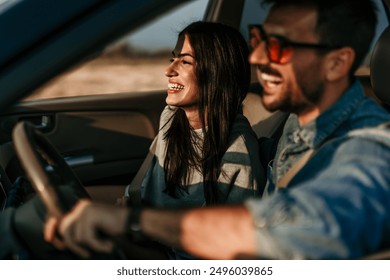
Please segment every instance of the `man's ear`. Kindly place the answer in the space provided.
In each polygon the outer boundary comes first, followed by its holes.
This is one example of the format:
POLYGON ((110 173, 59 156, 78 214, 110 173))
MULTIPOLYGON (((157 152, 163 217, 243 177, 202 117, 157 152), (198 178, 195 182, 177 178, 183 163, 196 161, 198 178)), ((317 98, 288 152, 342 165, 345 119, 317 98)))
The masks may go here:
POLYGON ((331 52, 327 55, 326 64, 326 76, 327 80, 332 82, 348 76, 355 59, 355 51, 350 47, 345 47, 338 49, 331 52))

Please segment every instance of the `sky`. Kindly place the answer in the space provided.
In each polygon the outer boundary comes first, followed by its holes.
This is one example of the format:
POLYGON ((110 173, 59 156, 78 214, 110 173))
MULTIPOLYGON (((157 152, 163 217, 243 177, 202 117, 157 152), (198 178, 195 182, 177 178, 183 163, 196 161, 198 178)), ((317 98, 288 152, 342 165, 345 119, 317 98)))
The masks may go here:
MULTIPOLYGON (((164 16, 141 28, 126 39, 131 45, 146 51, 153 51, 161 49, 172 49, 176 42, 178 32, 191 22, 198 20, 202 20, 207 4, 208 0, 198 0, 187 3, 184 4, 173 12, 168 13, 164 16)), ((259 0, 251 0, 245 7, 247 18, 245 18, 243 23, 245 26, 250 23, 259 23, 263 20, 265 15, 259 15, 259 0)), ((377 29, 378 32, 376 38, 378 37, 380 33, 388 24, 386 20, 382 20, 387 16, 383 13, 383 9, 379 9, 380 12, 379 17, 379 21, 377 29)), ((379 0, 374 1, 381 5, 379 0)), ((246 30, 241 30, 244 34, 246 30)))
POLYGON ((207 4, 208 0, 197 0, 183 5, 176 11, 166 14, 170 16, 164 16, 143 27, 127 38, 127 39, 133 46, 141 48, 148 51, 164 48, 172 49, 175 45, 178 32, 191 22, 198 20, 202 20, 207 4))

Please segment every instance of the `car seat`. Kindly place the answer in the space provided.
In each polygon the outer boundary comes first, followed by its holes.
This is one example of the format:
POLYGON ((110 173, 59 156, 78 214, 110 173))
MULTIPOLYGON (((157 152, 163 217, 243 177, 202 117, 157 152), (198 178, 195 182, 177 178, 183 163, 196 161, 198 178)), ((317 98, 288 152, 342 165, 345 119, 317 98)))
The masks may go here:
MULTIPOLYGON (((246 116, 250 123, 252 128, 257 136, 259 147, 259 157, 264 173, 267 174, 267 167, 269 163, 274 157, 279 139, 282 134, 285 123, 289 115, 289 113, 278 111, 272 113, 266 110, 262 104, 261 97, 262 86, 258 82, 252 83, 243 104, 243 114, 246 116)), ((263 193, 266 182, 264 182, 259 190, 260 195, 263 193)))
POLYGON ((370 68, 371 78, 371 85, 374 93, 377 98, 385 108, 389 110, 390 106, 390 82, 389 78, 390 66, 390 26, 388 26, 382 33, 376 44, 372 54, 370 68))
POLYGON ((261 101, 261 93, 262 89, 261 85, 257 82, 258 83, 252 83, 250 87, 246 97, 243 103, 243 112, 249 121, 254 131, 259 139, 263 137, 277 137, 279 130, 283 127, 286 120, 289 114, 284 112, 278 111, 272 113, 266 110, 263 105, 261 101))
MULTIPOLYGON (((390 106, 390 82, 389 78, 390 66, 390 26, 388 26, 382 33, 375 46, 371 57, 370 70, 370 77, 372 89, 378 102, 389 111, 390 106)), ((390 259, 390 251, 389 244, 383 246, 384 248, 383 250, 365 257, 365 259, 390 259)))

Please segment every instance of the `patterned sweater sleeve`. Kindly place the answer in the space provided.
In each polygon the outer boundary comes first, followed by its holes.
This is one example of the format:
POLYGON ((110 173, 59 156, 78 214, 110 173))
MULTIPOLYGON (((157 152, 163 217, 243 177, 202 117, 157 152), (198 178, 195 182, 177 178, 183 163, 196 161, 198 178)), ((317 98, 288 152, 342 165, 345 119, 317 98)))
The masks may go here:
POLYGON ((259 196, 259 189, 261 189, 265 183, 266 178, 262 170, 259 158, 259 152, 257 138, 245 117, 239 114, 239 116, 234 124, 229 139, 230 145, 222 159, 221 173, 219 177, 220 203, 225 203, 234 204, 239 203, 250 197, 255 197, 259 196))

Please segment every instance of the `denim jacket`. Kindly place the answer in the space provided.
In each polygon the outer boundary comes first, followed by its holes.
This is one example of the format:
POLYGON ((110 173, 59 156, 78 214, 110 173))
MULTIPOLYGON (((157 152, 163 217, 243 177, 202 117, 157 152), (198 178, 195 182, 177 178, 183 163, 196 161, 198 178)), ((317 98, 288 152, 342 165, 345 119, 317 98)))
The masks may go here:
POLYGON ((296 115, 292 115, 286 123, 268 179, 267 193, 263 200, 250 200, 246 204, 254 219, 259 257, 282 259, 327 259, 358 258, 376 251, 390 242, 390 130, 384 128, 370 129, 390 120, 389 114, 371 99, 365 96, 360 83, 356 81, 335 104, 316 119, 300 128, 296 115), (314 149, 315 153, 305 165, 283 189, 275 189, 275 184, 308 149, 314 149))

